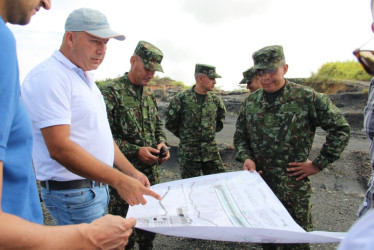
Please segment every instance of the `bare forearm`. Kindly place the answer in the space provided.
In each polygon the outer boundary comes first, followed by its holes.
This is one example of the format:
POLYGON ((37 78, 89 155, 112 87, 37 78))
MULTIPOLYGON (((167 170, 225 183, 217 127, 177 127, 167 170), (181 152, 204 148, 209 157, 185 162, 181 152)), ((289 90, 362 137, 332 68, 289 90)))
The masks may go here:
MULTIPOLYGON (((90 246, 86 238, 87 234, 83 232, 84 225, 75 226, 51 227, 44 226, 30 222, 11 214, 2 212, 0 205, 0 249, 73 249, 94 248, 90 246)), ((0 161, 0 202, 1 200, 3 173, 3 162, 0 161)))
POLYGON ((80 146, 71 141, 70 141, 61 146, 59 150, 55 150, 57 153, 51 153, 51 157, 57 161, 62 165, 72 172, 85 178, 105 183, 111 185, 115 182, 120 178, 122 174, 118 170, 114 169, 110 166, 100 161, 90 154, 80 146))
POLYGON ((52 158, 58 161, 70 171, 86 178, 105 183, 115 188, 121 196, 124 199, 131 205, 136 205, 140 203, 145 204, 145 200, 143 195, 150 195, 154 197, 160 197, 156 194, 143 186, 149 187, 149 182, 147 178, 133 167, 123 155, 122 155, 114 141, 115 163, 125 174, 98 160, 78 145, 70 140, 70 125, 59 125, 57 126, 48 127, 41 130, 50 154, 52 158), (136 180, 124 174, 132 175, 131 176, 136 178, 136 180))
POLYGON ((32 223, 10 214, 0 212, 0 245, 0 249, 54 249, 58 250, 71 249, 123 249, 128 240, 128 238, 131 234, 136 222, 134 218, 126 219, 119 216, 107 215, 88 224, 84 224, 63 226, 44 226, 32 223))
POLYGON ((63 226, 55 227, 49 226, 44 226, 32 223, 10 214, 0 212, 0 231, 2 232, 0 235, 0 249, 81 249, 90 247, 83 231, 85 225, 73 226, 63 226))

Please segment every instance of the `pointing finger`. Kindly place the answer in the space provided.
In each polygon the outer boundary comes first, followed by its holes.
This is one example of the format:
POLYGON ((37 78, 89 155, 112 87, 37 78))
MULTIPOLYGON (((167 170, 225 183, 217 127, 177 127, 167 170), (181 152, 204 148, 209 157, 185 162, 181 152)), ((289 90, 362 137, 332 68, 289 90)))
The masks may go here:
POLYGON ((160 195, 150 189, 146 189, 146 192, 143 194, 151 196, 158 200, 161 200, 162 198, 160 195))

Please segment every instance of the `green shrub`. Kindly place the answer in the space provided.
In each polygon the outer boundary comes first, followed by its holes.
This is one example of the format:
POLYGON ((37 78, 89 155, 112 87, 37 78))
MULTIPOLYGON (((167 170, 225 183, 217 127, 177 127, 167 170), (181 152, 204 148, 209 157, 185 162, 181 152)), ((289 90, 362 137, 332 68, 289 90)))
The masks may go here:
POLYGON ((104 80, 96 80, 95 82, 99 88, 106 85, 106 84, 116 78, 108 78, 104 80))
POLYGON ((178 86, 183 88, 187 88, 186 87, 183 82, 174 80, 169 77, 164 77, 160 78, 160 77, 156 75, 150 82, 149 85, 169 85, 178 86))
POLYGON ((354 61, 346 61, 344 62, 329 62, 322 65, 319 69, 317 73, 312 73, 311 80, 326 81, 346 80, 350 80, 369 81, 373 77, 367 74, 363 68, 358 62, 354 61))

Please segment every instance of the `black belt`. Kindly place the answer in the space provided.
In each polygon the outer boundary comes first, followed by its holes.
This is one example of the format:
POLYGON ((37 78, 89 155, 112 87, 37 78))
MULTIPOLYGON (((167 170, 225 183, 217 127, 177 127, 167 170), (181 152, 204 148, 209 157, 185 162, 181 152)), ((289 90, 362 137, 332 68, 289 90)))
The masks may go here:
POLYGON ((72 189, 89 188, 93 186, 98 186, 103 187, 104 185, 103 183, 94 181, 87 179, 81 179, 83 180, 63 181, 55 181, 49 180, 51 181, 40 181, 40 183, 41 187, 46 188, 47 185, 45 184, 48 182, 49 189, 54 190, 67 190, 72 189))

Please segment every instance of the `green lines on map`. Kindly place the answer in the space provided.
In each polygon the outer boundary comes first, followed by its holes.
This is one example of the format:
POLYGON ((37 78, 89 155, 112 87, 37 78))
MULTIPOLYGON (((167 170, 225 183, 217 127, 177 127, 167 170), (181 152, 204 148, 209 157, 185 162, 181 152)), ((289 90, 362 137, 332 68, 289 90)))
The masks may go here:
POLYGON ((229 191, 225 185, 219 184, 217 184, 213 186, 217 196, 221 204, 232 224, 237 227, 249 227, 248 223, 242 215, 241 212, 236 204, 235 200, 233 200, 231 195, 229 191))

